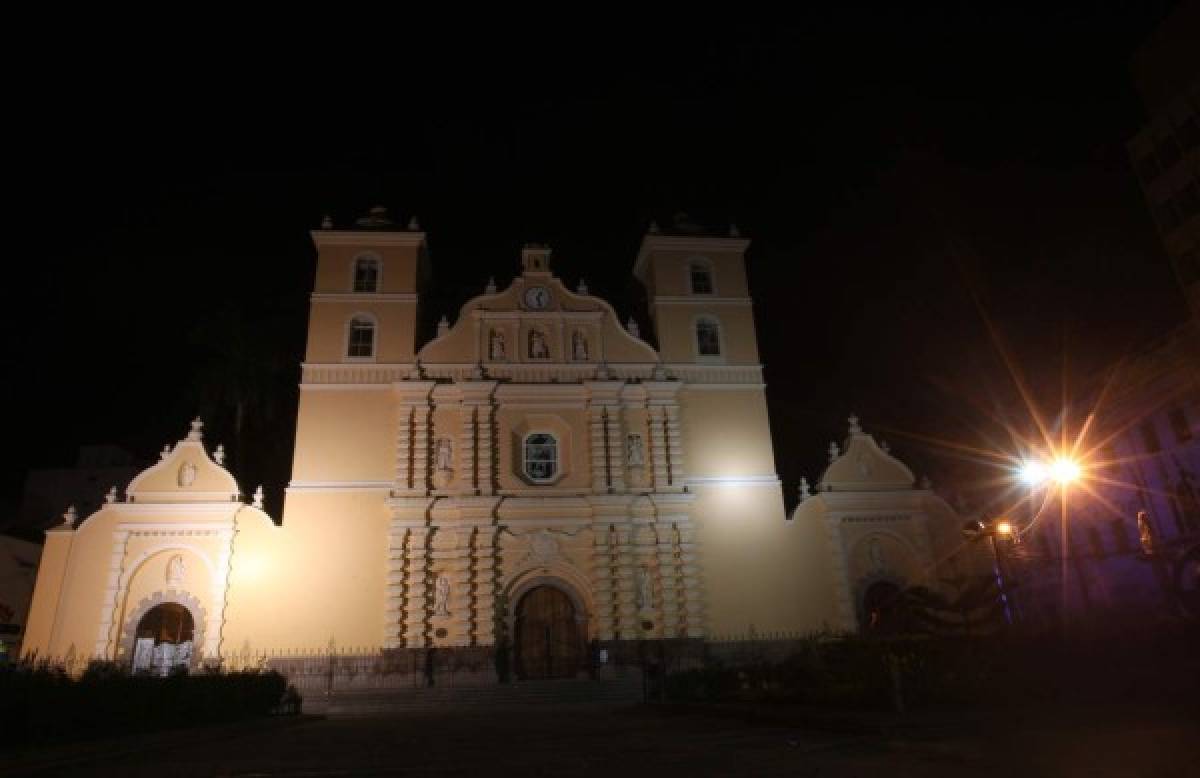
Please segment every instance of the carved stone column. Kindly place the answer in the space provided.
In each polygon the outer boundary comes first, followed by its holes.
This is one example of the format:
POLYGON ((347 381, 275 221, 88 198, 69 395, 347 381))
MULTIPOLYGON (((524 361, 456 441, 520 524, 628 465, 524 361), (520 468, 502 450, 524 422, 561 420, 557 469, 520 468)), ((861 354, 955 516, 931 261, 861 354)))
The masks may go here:
POLYGON ((659 571, 653 527, 652 505, 644 498, 634 510, 634 516, 630 524, 632 553, 633 559, 634 603, 637 610, 637 635, 647 637, 658 637, 662 635, 662 621, 658 609, 662 601, 662 591, 659 582, 659 571), (648 629, 644 626, 648 623, 653 625, 648 629))
POLYGON ((605 423, 603 406, 591 405, 589 409, 590 452, 593 492, 597 494, 603 494, 607 492, 609 483, 608 469, 607 445, 604 427, 605 423))
POLYGON ((609 481, 612 492, 619 494, 625 492, 625 461, 623 439, 624 440, 621 408, 619 404, 606 405, 605 412, 605 430, 607 441, 607 460, 609 464, 609 481))
POLYGON ((408 528, 406 543, 404 580, 405 610, 402 637, 404 645, 410 647, 423 647, 429 644, 429 630, 428 615, 430 594, 428 577, 430 572, 429 553, 430 529, 424 526, 408 528))
POLYGON ((496 612, 497 596, 497 579, 499 572, 497 566, 497 529, 493 526, 477 527, 473 538, 472 557, 472 584, 473 592, 472 609, 472 643, 476 645, 494 645, 496 638, 496 627, 499 616, 496 612))
POLYGON ((665 417, 662 407, 651 407, 647 413, 649 427, 653 485, 654 491, 666 491, 669 485, 665 417))
POLYGON ((395 494, 407 496, 426 495, 430 489, 431 439, 431 394, 436 382, 426 381, 402 381, 394 384, 399 402, 396 449, 396 476, 393 490, 395 494))
POLYGON ((683 583, 681 579, 679 539, 678 529, 674 523, 659 520, 655 525, 655 537, 658 560, 660 595, 659 609, 663 638, 674 638, 686 634, 686 623, 680 606, 683 583))
POLYGON ((687 493, 653 495, 660 531, 658 537, 658 551, 664 584, 664 598, 663 611, 666 624, 674 627, 674 636, 698 638, 706 636, 707 630, 701 568, 699 564, 699 552, 695 529, 690 517, 690 506, 696 495, 687 493), (672 582, 674 606, 668 607, 667 580, 672 582))
POLYGON ((94 651, 95 659, 109 659, 115 657, 115 651, 111 650, 114 645, 112 634, 117 604, 124 593, 121 579, 129 532, 125 530, 115 530, 113 534, 113 544, 111 549, 109 567, 101 609, 101 616, 94 651))
POLYGON ((682 383, 677 381, 652 381, 642 384, 646 389, 651 412, 649 416, 654 448, 654 487, 656 492, 683 492, 685 478, 679 404, 678 398, 682 383))
POLYGON ((434 535, 430 555, 432 563, 428 582, 433 588, 431 620, 434 645, 464 646, 468 644, 472 618, 471 597, 471 528, 461 528, 453 530, 438 529, 434 535), (438 586, 447 587, 444 610, 438 610, 443 596, 437 590, 438 586))
POLYGON ((666 406, 666 420, 668 475, 668 483, 671 488, 680 490, 684 488, 685 475, 680 417, 680 410, 676 398, 672 403, 666 406))
POLYGON ((472 495, 477 494, 478 487, 475 457, 477 441, 476 418, 476 407, 465 403, 460 407, 461 428, 457 446, 456 469, 458 477, 458 490, 460 494, 472 495))
POLYGON ((495 494, 497 482, 496 447, 496 426, 494 414, 495 408, 490 398, 486 403, 477 406, 477 422, 478 428, 477 447, 477 487, 479 495, 488 496, 495 494))
POLYGON ((633 525, 627 518, 624 522, 614 523, 610 535, 610 541, 614 554, 614 604, 618 619, 617 628, 622 639, 635 639, 640 631, 636 601, 636 584, 634 568, 635 558, 633 551, 633 525))

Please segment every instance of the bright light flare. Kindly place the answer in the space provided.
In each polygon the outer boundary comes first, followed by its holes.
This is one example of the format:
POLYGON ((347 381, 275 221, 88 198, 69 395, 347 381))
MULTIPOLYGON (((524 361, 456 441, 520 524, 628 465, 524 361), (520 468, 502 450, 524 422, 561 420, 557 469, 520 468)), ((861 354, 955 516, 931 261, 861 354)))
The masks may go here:
POLYGON ((1065 457, 1060 457, 1054 461, 1050 468, 1050 475, 1054 480, 1063 485, 1071 483, 1079 479, 1081 472, 1081 468, 1079 464, 1073 460, 1065 457))
POLYGON ((1040 462, 1031 460, 1022 464, 1019 471, 1020 478, 1030 485, 1036 485, 1042 483, 1049 475, 1046 467, 1040 462))
POLYGON ((1001 520, 996 523, 995 528, 996 533, 1003 536, 1009 536, 1013 534, 1014 530, 1013 524, 1007 520, 1001 520))

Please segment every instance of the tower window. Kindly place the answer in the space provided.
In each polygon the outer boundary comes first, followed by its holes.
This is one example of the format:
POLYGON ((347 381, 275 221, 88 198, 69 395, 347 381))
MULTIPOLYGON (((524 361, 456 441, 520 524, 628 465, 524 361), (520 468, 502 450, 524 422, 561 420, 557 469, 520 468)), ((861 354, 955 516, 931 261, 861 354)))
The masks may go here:
POLYGON ((702 356, 721 356, 720 329, 719 323, 714 319, 707 317, 696 320, 696 339, 697 355, 702 356))
POLYGON ((526 476, 531 480, 537 482, 544 482, 552 480, 558 474, 558 448, 557 441, 554 435, 547 433, 533 433, 526 436, 523 447, 523 469, 526 476))
POLYGON ((355 259, 353 291, 363 293, 373 293, 378 291, 380 263, 378 259, 374 257, 365 256, 355 259))
POLYGON ((712 294, 714 289, 711 265, 707 261, 701 260, 693 260, 689 265, 689 281, 690 289, 692 294, 712 294))
POLYGON ((352 318, 349 326, 348 337, 347 356, 354 358, 369 358, 374 356, 375 336, 375 324, 373 320, 363 315, 357 315, 352 318))

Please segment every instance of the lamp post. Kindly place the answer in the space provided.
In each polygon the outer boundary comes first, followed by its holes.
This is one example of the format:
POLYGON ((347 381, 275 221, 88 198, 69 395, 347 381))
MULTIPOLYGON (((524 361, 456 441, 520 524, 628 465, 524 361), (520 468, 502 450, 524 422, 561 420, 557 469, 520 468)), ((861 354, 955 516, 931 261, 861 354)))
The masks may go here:
MULTIPOLYGON (((1019 470, 1020 478, 1029 485, 1031 497, 1037 488, 1049 481, 1057 484, 1059 491, 1060 513, 1062 605, 1064 625, 1066 618, 1066 608, 1070 552, 1068 522, 1068 487, 1083 477, 1083 467, 1079 462, 1070 456, 1060 454, 1047 461, 1032 459, 1024 461, 1019 470)), ((1088 597, 1081 570, 1081 590, 1086 604, 1088 597)))

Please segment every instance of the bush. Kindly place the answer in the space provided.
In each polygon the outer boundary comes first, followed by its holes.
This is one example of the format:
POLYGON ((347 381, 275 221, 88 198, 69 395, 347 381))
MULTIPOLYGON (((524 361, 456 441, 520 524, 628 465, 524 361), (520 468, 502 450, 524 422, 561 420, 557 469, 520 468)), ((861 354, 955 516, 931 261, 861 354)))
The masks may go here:
POLYGON ((0 666, 0 719, 6 723, 0 730, 0 747, 12 747, 38 742, 72 740, 119 733, 124 734, 269 715, 284 699, 287 679, 275 672, 250 672, 175 674, 164 678, 129 674, 123 667, 112 663, 92 662, 78 679, 47 663, 0 666))

